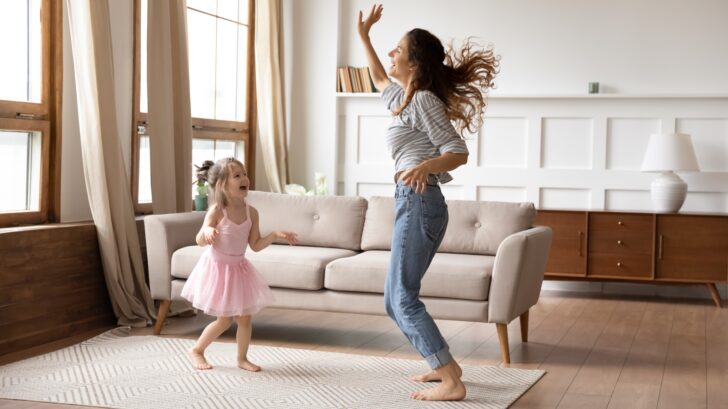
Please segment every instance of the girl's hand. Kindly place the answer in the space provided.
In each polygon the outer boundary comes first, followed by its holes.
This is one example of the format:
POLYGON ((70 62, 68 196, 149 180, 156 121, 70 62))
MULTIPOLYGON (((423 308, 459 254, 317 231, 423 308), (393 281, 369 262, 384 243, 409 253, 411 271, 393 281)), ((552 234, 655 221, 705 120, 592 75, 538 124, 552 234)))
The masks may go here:
POLYGON ((382 15, 383 8, 384 7, 380 4, 373 6, 366 20, 362 20, 363 16, 363 12, 359 11, 357 28, 359 35, 363 38, 368 37, 371 26, 375 23, 379 21, 382 15))
POLYGON ((289 244, 290 245, 294 245, 298 243, 297 234, 292 232, 281 231, 278 231, 274 232, 275 237, 281 239, 285 239, 289 244))
POLYGON ((218 235, 218 230, 210 226, 204 226, 202 230, 202 234, 204 242, 209 245, 215 244, 214 243, 218 235))

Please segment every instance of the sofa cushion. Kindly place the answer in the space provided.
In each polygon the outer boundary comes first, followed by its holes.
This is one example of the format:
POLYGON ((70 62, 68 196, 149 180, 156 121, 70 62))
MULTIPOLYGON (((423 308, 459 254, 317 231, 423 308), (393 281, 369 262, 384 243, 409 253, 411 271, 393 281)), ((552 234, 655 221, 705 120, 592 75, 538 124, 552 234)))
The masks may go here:
MULTIPOLYGON (((437 253, 422 282, 421 296, 476 300, 487 300, 494 259, 490 256, 443 253, 437 253)), ((333 290, 374 293, 383 293, 385 280, 389 267, 390 251, 371 250, 350 257, 333 260, 326 268, 324 284, 325 288, 333 290)))
POLYGON ((319 290, 323 288, 325 266, 333 260, 344 257, 349 257, 357 253, 351 250, 332 248, 280 245, 272 245, 259 252, 247 251, 246 256, 262 275, 271 287, 313 290, 319 290))
MULTIPOLYGON (((259 252, 246 251, 246 256, 260 273, 271 287, 312 290, 319 290, 323 288, 324 267, 331 261, 341 257, 347 257, 357 254, 353 251, 341 249, 298 246, 278 245, 274 244, 259 252)), ((205 248, 197 246, 188 246, 177 250, 173 253, 171 271, 172 277, 187 279, 205 248)))
POLYGON ((172 277, 183 279, 187 279, 202 254, 206 249, 197 245, 181 247, 172 253, 171 264, 171 273, 172 277))
MULTIPOLYGON (((449 253, 455 253, 489 255, 494 255, 502 241, 511 234, 531 228, 535 215, 535 209, 532 203, 519 203, 480 201, 448 200, 449 220, 446 234, 438 251, 449 253)), ((394 198, 388 197, 371 197, 369 201, 362 237, 361 249, 366 250, 390 250, 394 219, 394 198)))
MULTIPOLYGON (((303 196, 252 191, 248 195, 247 201, 259 211, 260 220, 259 225, 261 236, 276 230, 285 230, 297 232, 300 246, 326 247, 359 250, 367 203, 366 199, 359 197, 327 196, 303 196)), ((278 240, 277 243, 284 244, 284 240, 278 240)))
POLYGON ((447 231, 439 250, 443 252, 495 255, 502 241, 512 234, 531 228, 535 217, 535 209, 533 204, 528 202, 520 203, 485 201, 471 201, 455 200, 448 201, 449 219, 447 231))
POLYGON ((390 250, 393 228, 395 214, 394 207, 395 202, 393 197, 382 197, 374 196, 369 198, 363 230, 361 244, 361 250, 390 250))

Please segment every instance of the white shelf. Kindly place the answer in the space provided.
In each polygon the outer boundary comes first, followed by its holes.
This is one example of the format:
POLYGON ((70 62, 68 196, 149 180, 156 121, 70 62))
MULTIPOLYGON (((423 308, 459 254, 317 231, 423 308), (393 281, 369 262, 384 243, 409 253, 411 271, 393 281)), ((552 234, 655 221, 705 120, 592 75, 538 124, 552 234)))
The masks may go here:
POLYGON ((336 95, 337 98, 379 98, 381 95, 381 93, 373 93, 363 92, 351 93, 337 92, 336 95))
POLYGON ((520 99, 724 99, 728 98, 728 94, 616 94, 603 93, 601 94, 490 94, 488 98, 509 99, 507 98, 520 99))
MULTIPOLYGON (((504 99, 728 99, 728 94, 611 94, 603 93, 601 94, 491 94, 487 98, 504 99)), ((336 92, 336 98, 380 98, 382 93, 348 93, 336 92)))

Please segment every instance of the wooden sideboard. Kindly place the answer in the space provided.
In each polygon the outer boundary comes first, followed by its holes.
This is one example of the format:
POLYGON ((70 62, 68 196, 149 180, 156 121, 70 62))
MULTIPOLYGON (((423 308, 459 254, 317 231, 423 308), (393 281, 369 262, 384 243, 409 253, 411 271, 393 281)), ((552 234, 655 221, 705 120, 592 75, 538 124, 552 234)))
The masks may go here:
POLYGON ((721 298, 714 284, 728 282, 728 215, 696 214, 662 214, 630 212, 538 210, 535 224, 550 226, 554 232, 545 278, 588 280, 618 280, 622 281, 706 284, 716 305, 720 306, 721 298))

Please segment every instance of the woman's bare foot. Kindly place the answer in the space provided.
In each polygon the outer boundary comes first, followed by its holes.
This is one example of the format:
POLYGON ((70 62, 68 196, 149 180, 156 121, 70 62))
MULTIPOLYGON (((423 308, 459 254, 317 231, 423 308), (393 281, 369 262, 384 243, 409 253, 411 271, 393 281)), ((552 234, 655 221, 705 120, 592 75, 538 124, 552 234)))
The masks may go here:
POLYGON ((411 398, 416 400, 439 401, 455 401, 464 399, 466 395, 466 390, 464 384, 458 380, 456 383, 445 382, 435 387, 417 392, 413 392, 410 396, 411 398))
POLYGON ((188 351, 188 355, 192 363, 194 368, 200 370, 205 370, 212 369, 212 365, 209 364, 206 360, 203 352, 200 352, 193 348, 188 351))
MULTIPOLYGON (((424 374, 413 376, 411 379, 418 382, 438 382, 442 380, 441 376, 436 370, 432 370, 424 374)), ((458 378, 462 378, 462 369, 456 361, 453 361, 458 378)))
POLYGON ((466 395, 466 390, 464 385, 461 380, 462 370, 456 361, 452 360, 446 364, 434 370, 434 375, 426 374, 426 379, 437 379, 441 380, 441 384, 435 387, 428 389, 412 393, 410 397, 417 400, 442 401, 463 400, 466 395))
POLYGON ((260 366, 256 365, 252 363, 246 359, 242 359, 241 361, 239 358, 238 363, 238 367, 245 370, 253 372, 257 372, 261 370, 260 366))

